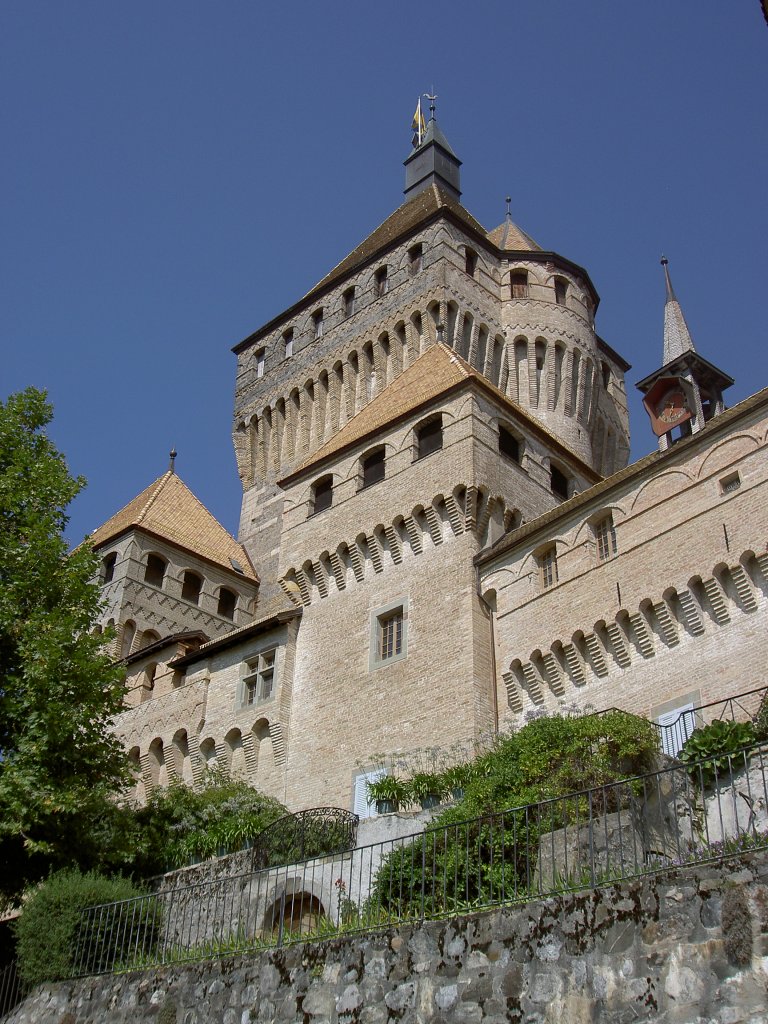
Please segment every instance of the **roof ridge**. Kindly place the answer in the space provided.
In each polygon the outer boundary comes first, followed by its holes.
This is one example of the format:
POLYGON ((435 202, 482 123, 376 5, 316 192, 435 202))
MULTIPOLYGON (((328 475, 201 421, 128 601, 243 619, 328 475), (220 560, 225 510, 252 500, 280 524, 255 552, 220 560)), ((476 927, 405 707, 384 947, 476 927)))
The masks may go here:
POLYGON ((162 491, 169 477, 174 474, 168 469, 164 474, 155 481, 156 487, 136 519, 136 525, 140 525, 148 514, 151 508, 162 491))

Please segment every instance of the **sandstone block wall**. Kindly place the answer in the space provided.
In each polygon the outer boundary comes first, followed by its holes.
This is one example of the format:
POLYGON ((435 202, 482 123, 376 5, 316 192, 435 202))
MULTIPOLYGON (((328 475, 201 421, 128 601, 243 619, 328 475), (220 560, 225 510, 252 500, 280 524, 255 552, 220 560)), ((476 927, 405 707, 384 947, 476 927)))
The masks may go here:
POLYGON ((541 706, 556 707, 561 700, 597 707, 617 706, 648 716, 669 708, 674 699, 701 704, 763 685, 766 681, 768 592, 766 431, 768 423, 764 410, 756 410, 718 433, 716 420, 708 426, 709 443, 693 441, 635 478, 604 491, 593 503, 586 500, 547 529, 543 528, 481 567, 482 593, 494 593, 498 695, 504 723, 514 726, 529 710, 541 706), (593 524, 609 514, 614 521, 616 553, 600 562, 593 524), (559 582, 548 588, 543 587, 539 554, 550 546, 556 546, 559 582), (739 474, 735 488, 724 484, 739 474))

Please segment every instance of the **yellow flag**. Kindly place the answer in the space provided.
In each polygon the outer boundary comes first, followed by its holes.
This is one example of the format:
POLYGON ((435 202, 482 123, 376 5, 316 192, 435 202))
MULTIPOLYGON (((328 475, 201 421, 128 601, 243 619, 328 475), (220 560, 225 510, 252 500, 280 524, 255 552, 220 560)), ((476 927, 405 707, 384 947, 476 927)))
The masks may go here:
POLYGON ((419 97, 415 113, 412 122, 412 130, 414 133, 412 143, 414 147, 421 145, 422 140, 426 127, 425 120, 421 108, 421 97, 419 97))

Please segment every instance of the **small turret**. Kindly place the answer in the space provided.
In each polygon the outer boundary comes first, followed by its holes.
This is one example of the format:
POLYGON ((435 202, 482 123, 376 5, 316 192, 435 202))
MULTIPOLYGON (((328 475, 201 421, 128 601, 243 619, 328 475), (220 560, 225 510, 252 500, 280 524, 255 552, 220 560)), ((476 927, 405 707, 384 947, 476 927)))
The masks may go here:
POLYGON ((733 379, 701 356, 696 351, 679 302, 673 289, 668 269, 668 260, 662 256, 661 263, 664 269, 666 293, 664 320, 663 366, 636 384, 644 396, 643 403, 650 418, 653 431, 658 437, 660 450, 666 450, 673 441, 696 432, 710 419, 724 410, 723 391, 734 383, 733 379), (678 428, 679 436, 673 438, 673 431, 678 428))
POLYGON ((422 132, 422 122, 420 100, 414 122, 417 131, 414 140, 414 148, 404 162, 406 170, 406 182, 404 193, 407 198, 411 198, 432 184, 437 185, 459 202, 461 196, 459 168, 461 164, 438 125, 435 116, 435 96, 430 96, 430 118, 422 132))

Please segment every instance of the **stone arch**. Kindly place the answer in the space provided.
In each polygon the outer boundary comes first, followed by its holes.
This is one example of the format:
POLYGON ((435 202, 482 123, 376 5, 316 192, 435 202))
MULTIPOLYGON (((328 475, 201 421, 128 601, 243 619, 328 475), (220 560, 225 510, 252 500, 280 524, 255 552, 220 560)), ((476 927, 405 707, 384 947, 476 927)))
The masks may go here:
POLYGON ((128 757, 130 772, 133 779, 133 784, 130 796, 133 801, 139 805, 143 805, 146 801, 147 795, 142 771, 140 751, 139 746, 132 746, 128 752, 128 757))
POLYGON ((171 746, 175 767, 175 773, 177 778, 186 785, 190 787, 194 785, 194 777, 187 731, 183 728, 176 731, 173 737, 171 746))
POLYGON ((126 658, 131 652, 136 634, 136 624, 134 620, 128 619, 123 625, 122 630, 121 639, 120 658, 126 658))
POLYGON ((247 781, 248 777, 246 754, 240 729, 235 727, 229 730, 224 739, 225 754, 227 759, 227 771, 232 780, 247 781))
POLYGON ((255 770, 255 785, 266 793, 273 794, 279 792, 279 774, 276 762, 272 730, 270 723, 266 718, 259 718, 252 727, 251 734, 253 742, 255 770))
POLYGON ((205 768, 209 771, 215 770, 219 768, 216 746, 213 738, 209 736, 200 742, 199 749, 202 762, 205 768))
POLYGON ((148 760, 151 782, 153 787, 162 788, 167 787, 169 781, 163 742, 160 737, 155 737, 150 743, 148 751, 148 760))

